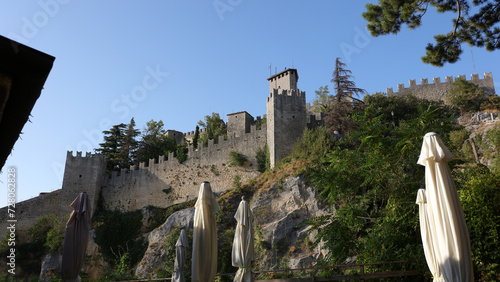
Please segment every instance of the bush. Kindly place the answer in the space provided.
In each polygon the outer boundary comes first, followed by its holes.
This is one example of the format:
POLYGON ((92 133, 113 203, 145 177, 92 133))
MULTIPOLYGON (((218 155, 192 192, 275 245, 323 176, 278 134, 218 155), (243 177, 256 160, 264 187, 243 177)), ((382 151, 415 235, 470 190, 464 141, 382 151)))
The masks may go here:
POLYGON ((188 156, 188 148, 184 146, 180 145, 177 148, 175 156, 180 164, 181 164, 187 160, 188 156))
POLYGON ((141 210, 127 212, 113 211, 107 210, 102 208, 98 208, 93 218, 92 224, 95 229, 96 236, 95 241, 101 248, 104 259, 112 265, 116 265, 121 262, 122 257, 126 253, 131 265, 135 265, 143 256, 147 246, 144 240, 141 236, 142 220, 142 215, 141 210))
POLYGON ((256 153, 256 159, 258 167, 258 169, 257 170, 262 173, 270 169, 270 153, 267 144, 262 148, 258 149, 256 153))
POLYGON ((472 112, 479 111, 482 103, 485 99, 484 91, 481 89, 479 89, 477 85, 471 82, 461 79, 457 79, 453 84, 453 88, 449 92, 445 99, 449 103, 454 106, 460 109, 462 113, 467 112, 472 112))
POLYGON ((240 153, 233 151, 229 151, 230 159, 229 165, 232 166, 243 166, 248 162, 247 157, 240 153))
POLYGON ((233 183, 232 183, 234 191, 237 193, 241 193, 241 177, 240 175, 236 175, 235 177, 234 175, 233 183))
POLYGON ((58 251, 62 250, 64 235, 64 229, 63 225, 56 216, 52 215, 43 216, 39 219, 35 225, 28 229, 28 233, 32 236, 33 243, 38 244, 42 248, 43 252, 57 253, 58 251))
POLYGON ((334 137, 329 133, 325 127, 320 127, 313 129, 306 129, 301 137, 294 146, 292 153, 292 157, 298 159, 307 159, 314 163, 315 162, 319 162, 322 157, 330 150, 331 150, 334 144, 334 137))
POLYGON ((487 167, 479 164, 468 166, 455 172, 457 186, 465 217, 468 226, 472 253, 472 258, 474 266, 476 279, 479 278, 479 281, 500 281, 500 253, 497 251, 500 250, 500 177, 489 171, 487 167))
POLYGON ((492 95, 494 96, 489 96, 488 99, 483 102, 480 107, 482 111, 500 111, 500 97, 497 95, 492 95))
POLYGON ((465 129, 460 129, 462 130, 457 130, 449 132, 449 144, 448 149, 457 157, 468 157, 468 154, 467 154, 469 150, 463 150, 464 146, 471 146, 466 142, 469 138, 470 133, 465 129))

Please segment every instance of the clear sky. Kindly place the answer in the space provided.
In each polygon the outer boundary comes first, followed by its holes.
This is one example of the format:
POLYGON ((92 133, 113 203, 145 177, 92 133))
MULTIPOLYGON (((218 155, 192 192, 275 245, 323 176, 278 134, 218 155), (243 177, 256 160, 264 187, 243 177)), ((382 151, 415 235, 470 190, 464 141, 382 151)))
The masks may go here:
MULTIPOLYGON (((433 77, 466 75, 469 80, 472 73, 492 72, 498 94, 500 85, 500 51, 490 52, 465 46, 460 62, 439 68, 421 63, 420 58, 436 32, 446 33, 452 29, 451 20, 457 15, 428 12, 424 17, 422 27, 415 30, 402 29, 400 34, 374 38, 369 36, 362 14, 368 1, 283 1, 214 0, 86 1, 66 0, 14 1, 0 0, 0 34, 56 57, 43 91, 32 112, 31 123, 26 124, 3 170, 11 166, 18 167, 18 202, 62 187, 66 151, 93 151, 102 141, 102 132, 115 124, 128 123, 133 116, 138 128, 143 130, 148 120, 163 120, 165 128, 185 132, 194 130, 197 122, 210 113, 217 112, 226 120, 226 114, 245 110, 255 117, 265 114, 265 101, 268 95, 269 64, 273 73, 288 68, 298 68, 299 78, 298 87, 305 92, 310 102, 319 86, 329 85, 336 56, 340 57, 354 75, 356 84, 370 93, 384 92, 388 86, 397 89, 398 82, 408 86, 408 80, 426 78, 431 82, 433 77)), ((6 206, 6 172, 0 178, 5 196, 0 196, 0 206, 6 206)))

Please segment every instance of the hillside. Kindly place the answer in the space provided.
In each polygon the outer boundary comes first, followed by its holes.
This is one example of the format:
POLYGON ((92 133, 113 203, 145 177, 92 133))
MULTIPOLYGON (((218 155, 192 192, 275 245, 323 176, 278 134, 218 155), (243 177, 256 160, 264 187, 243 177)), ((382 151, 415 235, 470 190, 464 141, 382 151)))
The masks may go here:
MULTIPOLYGON (((482 277, 495 277, 498 255, 490 251, 498 249, 499 206, 500 184, 497 177, 499 169, 500 125, 497 114, 476 114, 455 119, 454 112, 438 103, 410 99, 373 97, 366 109, 352 116, 358 126, 344 136, 330 135, 324 127, 306 131, 289 156, 281 160, 275 167, 244 183, 237 177, 233 178, 232 189, 217 194, 220 210, 217 215, 219 252, 218 273, 236 272, 230 262, 232 241, 236 222, 233 217, 242 195, 249 199, 255 216, 255 241, 258 258, 254 265, 257 270, 287 269, 329 264, 366 263, 400 260, 408 261, 406 268, 418 270, 421 276, 416 280, 429 277, 422 252, 415 201, 417 189, 423 186, 423 168, 416 165, 423 135, 429 131, 438 132, 457 158, 451 163, 470 229, 478 280, 482 277), (488 183, 487 189, 481 189, 481 183, 488 183), (392 120, 391 110, 398 119, 392 120), (476 211, 481 206, 481 215, 476 211)), ((94 239, 89 244, 87 261, 81 275, 85 279, 121 280, 135 278, 170 277, 173 265, 174 247, 180 228, 191 226, 192 209, 195 199, 166 207, 149 206, 133 211, 108 210, 101 201, 93 219, 94 239)), ((48 257, 42 271, 49 276, 58 268, 59 237, 55 235, 62 230, 57 225, 46 222, 38 224, 38 246, 37 253, 53 251, 55 255, 48 257)), ((369 271, 402 270, 384 266, 369 271)), ((278 274, 261 274, 261 277, 280 277, 292 275, 278 274)))

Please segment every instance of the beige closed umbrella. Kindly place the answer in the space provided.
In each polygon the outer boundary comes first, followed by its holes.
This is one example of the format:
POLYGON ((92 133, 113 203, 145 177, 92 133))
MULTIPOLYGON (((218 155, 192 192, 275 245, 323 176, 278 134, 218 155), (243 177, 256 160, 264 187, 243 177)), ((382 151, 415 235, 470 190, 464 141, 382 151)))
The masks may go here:
POLYGON ((215 217, 215 213, 218 211, 219 207, 211 190, 209 182, 203 182, 201 185, 197 201, 195 205, 195 210, 193 226, 192 265, 192 276, 191 278, 193 282, 203 281, 205 282, 214 281, 217 270, 217 235, 215 217))
POLYGON ((425 189, 419 189, 416 202, 419 206, 419 217, 421 233, 422 240, 424 251, 425 256, 427 263, 435 282, 445 281, 442 277, 441 271, 440 271, 433 248, 432 234, 430 231, 427 210, 426 192, 425 189))
POLYGON ((185 281, 184 274, 184 266, 186 259, 186 249, 189 248, 188 239, 185 230, 186 229, 182 229, 177 242, 176 243, 176 257, 174 263, 174 269, 171 281, 178 282, 183 282, 185 281))
POLYGON ((453 156, 443 143, 438 134, 431 132, 424 136, 420 157, 417 163, 425 167, 425 183, 426 217, 420 219, 425 221, 422 238, 430 238, 427 240, 423 240, 426 257, 431 272, 439 274, 435 265, 437 265, 442 276, 434 276, 434 281, 461 282, 467 282, 474 281, 469 235, 462 208, 448 164, 453 156))
POLYGON ((90 207, 88 197, 86 192, 81 192, 71 204, 70 206, 73 210, 66 225, 64 241, 63 245, 62 264, 61 263, 62 277, 62 281, 73 281, 80 280, 79 275, 80 270, 83 265, 86 250, 89 237, 90 225, 90 207))
POLYGON ((234 216, 237 222, 233 244, 232 253, 232 265, 239 268, 234 279, 235 282, 253 282, 254 279, 251 267, 254 260, 254 246, 253 215, 247 201, 246 202, 242 196, 242 200, 240 203, 235 216, 234 216))

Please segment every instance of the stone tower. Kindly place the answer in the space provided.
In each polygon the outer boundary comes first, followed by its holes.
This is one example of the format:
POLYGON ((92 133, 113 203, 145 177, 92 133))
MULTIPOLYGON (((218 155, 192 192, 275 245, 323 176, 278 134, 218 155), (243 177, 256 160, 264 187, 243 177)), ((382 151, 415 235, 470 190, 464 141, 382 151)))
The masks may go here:
POLYGON ((270 94, 267 100, 266 106, 267 116, 267 143, 269 148, 271 167, 274 167, 277 162, 287 155, 290 154, 297 139, 301 137, 306 125, 306 105, 305 92, 301 91, 297 88, 298 77, 298 73, 296 69, 287 69, 268 78, 270 88, 270 94))
POLYGON ((105 185, 106 177, 106 159, 104 155, 86 153, 86 157, 82 157, 82 152, 77 152, 76 156, 73 156, 73 151, 68 151, 67 156, 63 179, 63 183, 62 188, 58 215, 64 217, 68 217, 72 210, 69 206, 79 194, 79 193, 84 191, 87 193, 92 211, 92 216, 95 211, 101 187, 105 185))

